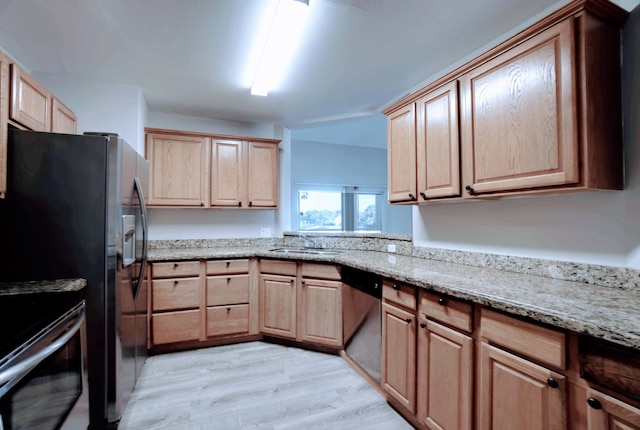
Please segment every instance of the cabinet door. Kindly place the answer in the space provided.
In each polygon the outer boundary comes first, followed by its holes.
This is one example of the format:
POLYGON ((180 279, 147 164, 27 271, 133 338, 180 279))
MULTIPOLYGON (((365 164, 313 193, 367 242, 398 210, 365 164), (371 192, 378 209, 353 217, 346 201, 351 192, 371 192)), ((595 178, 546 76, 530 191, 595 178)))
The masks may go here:
POLYGON ((418 338, 418 389, 417 412, 419 420, 429 428, 447 430, 471 430, 473 426, 473 341, 471 337, 455 331, 433 321, 421 320, 418 338))
POLYGON ((146 144, 147 157, 150 167, 150 192, 149 201, 151 206, 183 206, 202 207, 208 205, 208 139, 203 137, 159 134, 148 134, 146 144))
POLYGON ((76 134, 77 130, 77 121, 76 116, 71 109, 70 109, 57 98, 53 97, 52 102, 51 127, 51 131, 57 133, 76 134))
POLYGON ((342 327, 342 305, 341 282, 324 280, 304 279, 301 282, 301 337, 303 341, 341 347, 343 334, 342 327))
POLYGON ((640 430, 640 409, 634 407, 614 398, 589 388, 587 391, 588 399, 588 407, 587 420, 588 430, 640 430))
POLYGON ((261 274, 260 277, 259 305, 260 323, 260 331, 265 334, 270 334, 282 337, 292 338, 296 338, 296 286, 295 277, 261 274))
POLYGON ((220 140, 212 139, 211 158, 211 206, 243 207, 245 199, 245 159, 242 141, 228 140, 220 140))
POLYGON ((248 205, 251 207, 278 207, 278 175, 279 171, 278 152, 278 145, 274 144, 255 142, 247 142, 248 148, 248 168, 247 173, 248 191, 248 205))
POLYGON ((499 429, 542 430, 555 430, 566 429, 566 382, 563 376, 531 362, 485 343, 481 343, 480 384, 478 391, 479 395, 478 428, 482 430, 499 429))
POLYGON ((47 89, 25 71, 16 64, 12 62, 11 67, 11 101, 10 118, 29 129, 36 131, 50 131, 51 107, 51 96, 47 89))
POLYGON ((460 164, 458 122, 458 100, 457 81, 454 81, 426 95, 417 101, 417 130, 416 134, 417 156, 417 173, 418 183, 417 188, 421 200, 440 197, 451 197, 460 195, 460 164))
POLYGON ((9 69, 9 59, 0 51, 0 198, 4 198, 7 188, 7 159, 8 137, 8 131, 9 85, 10 80, 9 69))
POLYGON ((416 346, 415 315, 386 303, 382 303, 382 383, 385 391, 395 399, 411 413, 415 413, 416 377, 416 346))
POLYGON ((388 191, 390 203, 403 202, 415 202, 417 198, 416 185, 416 124, 415 107, 413 103, 388 116, 388 191))
POLYGON ((463 156, 465 195, 568 184, 578 182, 578 132, 575 107, 574 32, 573 20, 567 19, 478 67, 461 78, 462 112, 462 136, 463 156))

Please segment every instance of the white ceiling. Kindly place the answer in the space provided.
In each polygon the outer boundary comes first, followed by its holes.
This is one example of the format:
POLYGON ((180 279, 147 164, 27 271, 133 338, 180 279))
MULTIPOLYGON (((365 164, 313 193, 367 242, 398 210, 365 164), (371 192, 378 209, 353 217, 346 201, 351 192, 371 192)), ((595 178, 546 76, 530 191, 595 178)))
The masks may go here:
MULTIPOLYGON (((310 24, 285 84, 265 97, 251 96, 243 71, 259 16, 266 0, 0 0, 0 46, 31 72, 52 73, 140 86, 150 111, 292 126, 339 118, 355 117, 376 113, 432 76, 445 70, 482 47, 543 13, 559 8, 568 1, 545 0, 310 0, 310 24)), ((640 0, 615 0, 616 5, 632 10, 640 0)))

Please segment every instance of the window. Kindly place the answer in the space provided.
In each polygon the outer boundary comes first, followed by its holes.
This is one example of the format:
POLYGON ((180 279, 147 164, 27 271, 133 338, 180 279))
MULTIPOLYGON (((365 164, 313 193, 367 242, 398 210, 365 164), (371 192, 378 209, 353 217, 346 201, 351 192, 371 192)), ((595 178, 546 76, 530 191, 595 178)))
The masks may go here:
POLYGON ((382 232, 382 214, 384 203, 385 190, 381 188, 371 188, 307 185, 301 185, 296 187, 297 216, 293 218, 297 221, 297 231, 359 231, 382 232))

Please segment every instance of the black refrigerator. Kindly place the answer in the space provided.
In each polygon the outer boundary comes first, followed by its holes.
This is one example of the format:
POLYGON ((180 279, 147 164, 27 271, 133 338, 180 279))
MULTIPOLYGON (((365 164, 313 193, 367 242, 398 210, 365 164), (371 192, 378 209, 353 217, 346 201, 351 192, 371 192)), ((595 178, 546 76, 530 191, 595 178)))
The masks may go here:
POLYGON ((0 221, 3 228, 2 246, 5 257, 0 260, 0 281, 16 281, 79 278, 86 278, 88 384, 90 429, 115 428, 130 397, 147 355, 147 244, 148 240, 145 198, 148 187, 148 162, 121 138, 114 134, 90 133, 75 135, 48 133, 10 129, 8 138, 6 199, 0 201, 0 221))

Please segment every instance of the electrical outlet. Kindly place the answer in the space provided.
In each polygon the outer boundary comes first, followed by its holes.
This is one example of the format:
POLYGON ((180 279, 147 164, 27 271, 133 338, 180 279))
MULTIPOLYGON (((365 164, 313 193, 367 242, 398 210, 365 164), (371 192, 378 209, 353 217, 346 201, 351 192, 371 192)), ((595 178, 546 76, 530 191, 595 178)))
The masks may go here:
POLYGON ((261 237, 271 237, 271 229, 269 228, 262 228, 261 231, 261 237))
POLYGON ((394 244, 388 244, 388 252, 390 252, 395 253, 396 251, 396 245, 394 244))

